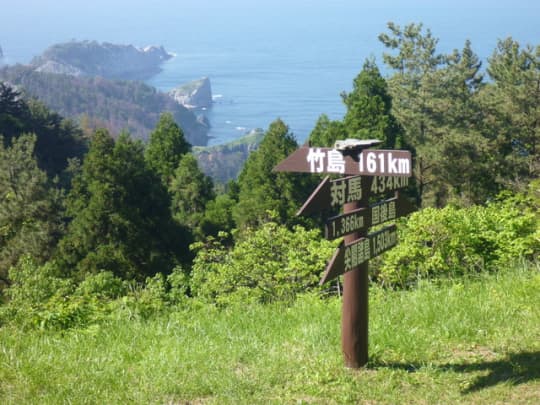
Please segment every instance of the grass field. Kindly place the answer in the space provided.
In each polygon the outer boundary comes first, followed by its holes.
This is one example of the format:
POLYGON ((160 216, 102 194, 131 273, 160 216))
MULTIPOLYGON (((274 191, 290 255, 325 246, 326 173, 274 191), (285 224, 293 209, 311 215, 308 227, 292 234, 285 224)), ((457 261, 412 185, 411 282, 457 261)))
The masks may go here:
POLYGON ((190 306, 149 320, 125 319, 111 320, 85 329, 64 332, 36 331, 26 332, 10 327, 0 328, 0 404, 49 403, 102 404, 153 403, 163 404, 314 403, 326 404, 359 403, 511 403, 540 403, 540 270, 528 268, 479 278, 445 283, 422 283, 416 290, 392 292, 373 287, 370 296, 370 364, 363 370, 344 369, 340 348, 340 302, 338 298, 323 300, 308 295, 301 298, 292 306, 271 305, 218 309, 193 302, 190 306))

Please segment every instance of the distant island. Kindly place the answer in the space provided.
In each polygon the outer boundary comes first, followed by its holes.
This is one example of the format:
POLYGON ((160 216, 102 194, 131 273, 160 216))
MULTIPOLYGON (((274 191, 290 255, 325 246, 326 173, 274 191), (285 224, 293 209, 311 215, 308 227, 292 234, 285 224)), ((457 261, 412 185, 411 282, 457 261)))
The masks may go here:
POLYGON ((54 45, 44 51, 41 55, 34 58, 30 64, 37 72, 63 74, 74 76, 98 76, 110 79, 135 80, 144 80, 160 72, 162 63, 174 56, 169 53, 161 46, 149 46, 142 48, 138 48, 132 45, 121 45, 104 42, 100 44, 96 41, 73 41, 54 45))

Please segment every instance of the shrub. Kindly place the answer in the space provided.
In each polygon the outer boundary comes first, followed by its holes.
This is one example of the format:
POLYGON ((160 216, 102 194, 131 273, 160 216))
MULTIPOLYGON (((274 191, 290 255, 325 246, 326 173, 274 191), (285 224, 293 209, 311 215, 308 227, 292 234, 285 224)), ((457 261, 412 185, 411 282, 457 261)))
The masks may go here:
POLYGON ((130 290, 121 298, 114 301, 113 306, 118 311, 117 315, 135 318, 147 319, 175 306, 183 306, 187 305, 187 295, 189 284, 189 277, 181 266, 177 266, 170 275, 164 276, 161 272, 155 275, 146 279, 145 284, 131 284, 130 290))
MULTIPOLYGON (((237 236, 236 244, 229 251, 220 240, 210 238, 204 243, 198 243, 191 246, 198 251, 193 266, 191 287, 193 295, 208 301, 220 304, 227 304, 235 302, 254 302, 291 301, 298 293, 317 289, 320 276, 333 252, 335 245, 323 239, 318 230, 307 230, 300 226, 295 227, 292 231, 274 222, 269 222, 256 229, 248 229, 237 236)), ((228 236, 221 232, 220 237, 228 236)))
POLYGON ((9 300, 7 304, 1 308, 0 319, 4 322, 12 322, 24 328, 65 329, 86 324, 95 310, 92 301, 83 297, 71 298, 76 286, 71 280, 60 277, 54 263, 50 262, 40 266, 30 257, 26 256, 21 259, 17 265, 11 268, 9 274, 12 284, 6 293, 9 300))
POLYGON ((395 287, 404 287, 412 284, 421 278, 442 277, 451 277, 483 271, 494 271, 524 257, 532 259, 540 247, 540 241, 534 235, 538 230, 534 214, 520 198, 508 198, 504 200, 492 202, 486 206, 476 206, 461 209, 451 206, 440 209, 427 208, 413 214, 398 226, 399 242, 397 246, 386 254, 376 263, 375 278, 384 285, 395 287))
POLYGON ((127 291, 126 283, 109 271, 103 271, 99 273, 87 275, 77 288, 76 294, 82 296, 93 297, 105 299, 114 299, 125 295, 127 291))

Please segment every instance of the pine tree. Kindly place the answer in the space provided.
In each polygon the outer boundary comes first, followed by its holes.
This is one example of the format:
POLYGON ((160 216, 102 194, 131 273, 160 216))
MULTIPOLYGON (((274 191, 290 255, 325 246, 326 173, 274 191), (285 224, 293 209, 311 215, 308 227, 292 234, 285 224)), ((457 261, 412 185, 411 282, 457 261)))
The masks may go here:
POLYGON ((147 165, 159 175, 163 183, 167 188, 182 157, 191 150, 191 145, 186 141, 182 130, 175 122, 171 113, 163 113, 155 129, 150 135, 150 139, 145 151, 145 158, 147 165))
POLYGON ((317 122, 309 137, 309 143, 311 146, 332 147, 336 140, 345 139, 347 133, 343 124, 341 121, 335 120, 331 121, 326 114, 322 114, 317 121, 317 122))
POLYGON ((488 73, 494 83, 488 90, 489 96, 484 99, 490 110, 491 126, 490 131, 498 136, 492 138, 497 145, 496 153, 504 158, 499 160, 502 169, 500 173, 506 185, 523 191, 530 180, 538 177, 540 170, 539 146, 540 142, 540 45, 534 48, 530 46, 520 47, 519 43, 511 38, 499 41, 495 51, 489 60, 488 73))
POLYGON ((11 146, 5 147, 2 137, 0 137, 0 281, 8 283, 7 275, 10 267, 16 264, 22 255, 31 255, 39 264, 48 259, 62 231, 62 195, 49 181, 45 172, 39 169, 34 154, 36 135, 24 135, 12 139, 11 146))
POLYGON ((297 173, 272 172, 274 166, 294 151, 298 145, 293 135, 289 131, 289 127, 279 118, 270 125, 257 151, 252 152, 246 162, 238 180, 239 190, 238 203, 234 211, 235 222, 240 227, 259 224, 268 218, 268 211, 274 211, 277 215, 277 220, 284 224, 291 224, 295 222, 294 214, 311 191, 312 179, 297 173))
POLYGON ((93 136, 89 152, 75 180, 67 201, 68 214, 72 217, 67 234, 61 241, 58 253, 58 260, 64 270, 69 273, 73 271, 81 278, 86 274, 107 270, 124 279, 143 279, 158 272, 169 272, 178 261, 188 260, 188 246, 192 239, 186 231, 175 226, 170 214, 168 193, 157 176, 145 166, 142 143, 131 140, 127 134, 122 134, 115 143, 106 130, 98 130, 93 136))
POLYGON ((364 64, 363 69, 354 80, 352 93, 342 93, 343 101, 347 108, 347 111, 343 121, 348 137, 360 139, 378 139, 382 141, 384 146, 390 148, 396 148, 396 142, 400 140, 401 134, 401 129, 397 123, 391 111, 392 107, 392 99, 388 92, 388 87, 386 81, 380 74, 380 72, 374 61, 368 59, 364 64))
POLYGON ((12 137, 19 135, 25 130, 25 122, 27 122, 30 116, 30 113, 27 105, 22 99, 21 94, 10 86, 0 81, 0 134, 4 136, 4 145, 9 145, 12 137))
POLYGON ((68 160, 74 158, 82 158, 87 149, 86 141, 83 136, 82 132, 72 121, 64 119, 58 114, 51 111, 43 104, 36 100, 24 100, 19 92, 7 85, 0 82, 0 135, 4 135, 4 146, 9 145, 12 139, 20 136, 24 133, 32 133, 36 135, 34 152, 38 162, 39 167, 47 172, 50 179, 62 175, 68 164, 68 160))
POLYGON ((393 101, 393 112, 403 129, 405 143, 411 146, 414 154, 414 176, 417 189, 417 204, 443 206, 451 197, 463 198, 464 202, 474 202, 485 201, 489 192, 493 190, 491 178, 487 170, 489 158, 487 143, 481 132, 482 116, 478 96, 483 86, 480 61, 472 50, 470 42, 466 42, 462 52, 456 51, 449 55, 439 54, 436 48, 439 39, 434 38, 430 30, 423 30, 422 24, 409 24, 402 29, 397 25, 389 23, 390 34, 382 34, 378 37, 386 47, 393 50, 395 54, 383 54, 384 62, 395 72, 388 80, 390 93, 393 101), (462 154, 458 165, 454 160, 460 149, 462 154))
POLYGON ((211 200, 215 198, 211 179, 200 170, 196 159, 193 154, 187 153, 181 159, 174 173, 169 189, 172 200, 171 206, 173 217, 182 224, 194 229, 199 236, 203 236, 200 226, 203 219, 207 203, 211 200))

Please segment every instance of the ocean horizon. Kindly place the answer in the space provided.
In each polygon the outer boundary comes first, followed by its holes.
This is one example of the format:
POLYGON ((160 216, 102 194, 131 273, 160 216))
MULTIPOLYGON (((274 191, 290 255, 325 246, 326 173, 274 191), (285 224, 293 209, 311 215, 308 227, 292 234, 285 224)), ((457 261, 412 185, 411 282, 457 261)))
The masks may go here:
POLYGON ((300 144, 306 139, 322 113, 333 119, 341 119, 345 111, 340 94, 351 90, 353 81, 367 58, 374 58, 384 76, 388 74, 382 60, 384 48, 377 38, 380 33, 387 31, 386 25, 390 20, 402 26, 411 23, 422 23, 439 39, 438 50, 445 53, 462 48, 467 38, 485 66, 499 39, 511 36, 523 46, 528 44, 536 46, 540 37, 540 5, 530 5, 526 0, 500 1, 495 5, 483 0, 472 3, 460 0, 435 2, 424 0, 413 0, 406 3, 388 0, 369 5, 362 1, 340 0, 333 2, 300 0, 293 2, 278 0, 253 3, 246 0, 226 0, 217 4, 207 0, 197 2, 157 0, 151 4, 139 0, 110 2, 96 0, 90 4, 78 1, 60 1, 45 5, 36 0, 22 0, 3 7, 3 22, 0 26, 0 42, 6 64, 27 63, 52 44, 77 40, 93 40, 138 46, 161 45, 176 56, 163 64, 162 71, 146 82, 162 91, 167 91, 186 82, 205 77, 210 77, 214 98, 214 105, 203 112, 212 124, 210 145, 232 141, 255 128, 266 129, 271 122, 280 117, 288 125, 300 144))

